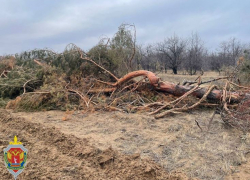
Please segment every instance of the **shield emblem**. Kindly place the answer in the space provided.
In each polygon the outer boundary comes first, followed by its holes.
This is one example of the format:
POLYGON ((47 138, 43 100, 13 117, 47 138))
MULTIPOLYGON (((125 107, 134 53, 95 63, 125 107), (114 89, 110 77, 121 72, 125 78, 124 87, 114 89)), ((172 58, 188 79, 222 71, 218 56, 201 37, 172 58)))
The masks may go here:
POLYGON ((25 166, 26 166, 27 156, 28 149, 27 151, 27 149, 23 147, 22 143, 17 141, 17 137, 15 135, 14 140, 14 142, 10 142, 7 148, 4 149, 4 157, 5 165, 10 173, 14 176, 15 180, 19 174, 23 171, 25 166))

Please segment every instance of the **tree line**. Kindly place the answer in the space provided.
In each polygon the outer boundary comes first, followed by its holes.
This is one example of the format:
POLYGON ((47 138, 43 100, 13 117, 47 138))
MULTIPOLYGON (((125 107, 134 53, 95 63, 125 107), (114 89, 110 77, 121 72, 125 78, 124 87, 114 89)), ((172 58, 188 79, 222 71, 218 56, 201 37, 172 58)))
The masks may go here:
POLYGON ((188 38, 182 38, 176 34, 166 38, 160 42, 152 44, 143 45, 137 44, 135 30, 131 30, 131 25, 122 24, 119 28, 117 32, 112 39, 107 38, 103 39, 94 47, 90 49, 89 53, 92 57, 94 59, 100 63, 107 63, 116 66, 112 69, 124 74, 131 70, 143 69, 155 72, 158 71, 165 73, 170 70, 173 74, 177 74, 180 69, 182 72, 190 75, 195 75, 199 70, 200 72, 211 70, 220 72, 224 69, 236 66, 238 61, 248 53, 249 45, 243 43, 239 40, 233 37, 220 43, 219 47, 213 51, 209 51, 204 42, 201 38, 198 33, 192 33, 188 38), (129 65, 131 61, 133 65, 129 65))
MULTIPOLYGON (((96 45, 86 52, 88 56, 101 66, 109 70, 120 77, 131 71, 136 70, 143 69, 154 72, 160 72, 165 73, 170 72, 177 75, 180 72, 191 75, 195 75, 196 73, 211 70, 220 72, 224 69, 227 69, 235 67, 239 61, 243 61, 249 55, 249 45, 243 43, 239 40, 233 37, 220 43, 219 47, 213 51, 209 51, 204 42, 201 38, 198 33, 192 33, 188 38, 183 38, 175 34, 162 40, 163 41, 152 44, 141 45, 136 40, 136 26, 129 24, 122 24, 112 38, 104 37, 96 45)), ((46 49, 37 49, 30 51, 26 51, 14 55, 18 64, 31 64, 28 66, 34 66, 33 59, 40 59, 53 66, 59 67, 68 74, 79 73, 87 75, 92 72, 93 73, 98 74, 98 68, 93 68, 87 63, 83 63, 78 54, 67 53, 74 51, 74 46, 68 45, 60 56, 56 55, 53 51, 46 49)))

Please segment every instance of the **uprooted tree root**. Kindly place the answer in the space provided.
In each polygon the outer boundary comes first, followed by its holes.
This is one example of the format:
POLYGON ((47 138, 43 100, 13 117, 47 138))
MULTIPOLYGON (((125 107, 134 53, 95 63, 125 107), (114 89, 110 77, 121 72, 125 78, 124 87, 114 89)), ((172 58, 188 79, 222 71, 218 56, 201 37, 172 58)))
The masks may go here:
POLYGON ((38 60, 34 60, 34 63, 41 67, 45 71, 50 71, 42 80, 43 84, 36 89, 32 91, 27 92, 28 85, 36 80, 31 79, 26 79, 21 87, 23 88, 23 93, 14 100, 7 103, 7 108, 19 110, 39 110, 60 109, 62 110, 75 109, 92 112, 96 110, 100 110, 132 112, 142 111, 144 113, 148 112, 156 118, 161 118, 167 115, 191 110, 204 105, 214 107, 221 107, 222 117, 225 122, 233 126, 250 130, 250 125, 249 113, 245 107, 249 107, 249 94, 247 94, 249 87, 240 86, 230 81, 230 77, 220 78, 208 81, 209 83, 220 80, 227 80, 224 89, 221 90, 213 84, 208 87, 201 87, 201 85, 206 83, 201 81, 201 78, 197 78, 197 81, 190 84, 197 84, 193 86, 187 85, 178 85, 168 82, 164 82, 152 72, 144 70, 133 71, 120 78, 116 77, 113 73, 103 67, 90 58, 87 54, 77 47, 73 45, 72 53, 77 54, 82 61, 90 63, 95 66, 100 68, 104 73, 109 75, 115 82, 99 80, 91 74, 87 77, 82 77, 75 75, 68 77, 64 74, 61 74, 56 71, 50 70, 53 69, 50 65, 42 63, 38 60), (231 86, 237 87, 238 91, 231 92, 231 86), (233 110, 231 106, 238 106, 233 110), (141 80, 133 80, 136 78, 141 80))

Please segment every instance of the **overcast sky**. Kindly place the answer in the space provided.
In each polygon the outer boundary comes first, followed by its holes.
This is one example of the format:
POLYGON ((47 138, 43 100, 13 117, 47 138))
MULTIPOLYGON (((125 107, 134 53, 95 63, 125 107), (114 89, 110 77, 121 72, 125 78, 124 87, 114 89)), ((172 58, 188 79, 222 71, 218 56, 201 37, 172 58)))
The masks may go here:
POLYGON ((137 31, 137 41, 141 44, 154 43, 159 42, 175 33, 179 36, 184 37, 190 36, 192 32, 197 32, 210 50, 218 46, 221 41, 234 37, 245 43, 250 42, 250 0, 87 0, 0 0, 1 5, 0 18, 0 55, 15 53, 19 53, 25 50, 29 50, 37 48, 50 48, 58 52, 62 52, 66 45, 70 43, 74 43, 83 49, 88 50, 99 42, 100 37, 105 36, 112 37, 122 23, 126 23, 135 24, 137 31))

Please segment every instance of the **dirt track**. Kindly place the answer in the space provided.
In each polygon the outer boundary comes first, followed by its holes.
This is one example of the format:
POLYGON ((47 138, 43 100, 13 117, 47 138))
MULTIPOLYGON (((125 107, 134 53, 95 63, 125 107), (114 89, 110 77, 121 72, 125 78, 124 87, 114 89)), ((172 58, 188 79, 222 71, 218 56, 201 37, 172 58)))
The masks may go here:
MULTIPOLYGON (((72 135, 64 134, 54 127, 50 127, 41 123, 32 122, 26 119, 15 117, 10 113, 4 110, 0 110, 0 148, 3 150, 13 138, 15 134, 28 150, 28 158, 27 165, 24 171, 18 176, 18 180, 39 179, 67 179, 65 180, 74 179, 181 179, 189 179, 179 173, 168 175, 164 169, 152 161, 145 159, 141 159, 138 154, 126 155, 120 153, 110 148, 105 150, 101 150, 95 147, 86 139, 77 137, 72 135)), ((2 162, 0 165, 0 180, 14 179, 7 170, 2 162)), ((0 159, 3 159, 3 153, 0 153, 0 159)))

